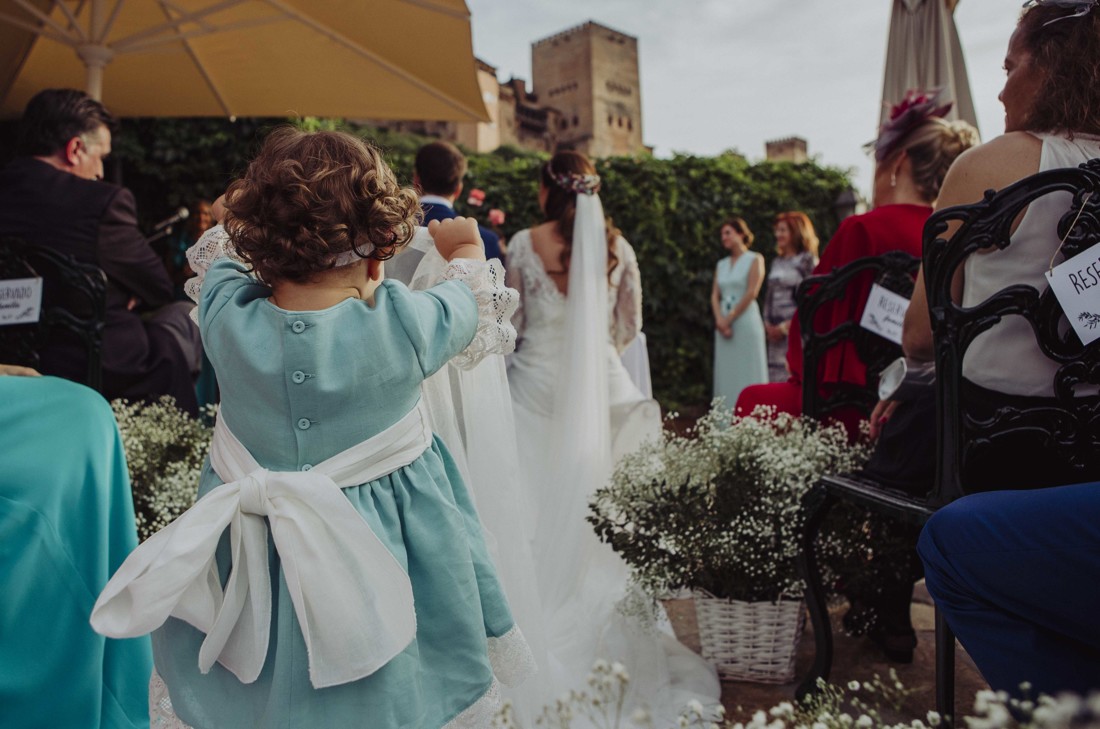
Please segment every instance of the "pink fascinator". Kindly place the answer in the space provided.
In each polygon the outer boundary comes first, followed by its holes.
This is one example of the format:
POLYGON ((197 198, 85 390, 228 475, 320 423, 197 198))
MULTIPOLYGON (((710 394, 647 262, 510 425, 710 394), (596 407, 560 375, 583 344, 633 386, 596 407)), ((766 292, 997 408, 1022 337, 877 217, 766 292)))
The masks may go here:
POLYGON ((868 151, 873 150, 876 162, 881 162, 890 156, 900 142, 912 131, 931 118, 944 118, 953 106, 953 101, 943 101, 946 89, 940 88, 925 92, 915 88, 907 91, 903 99, 891 108, 889 118, 881 127, 878 137, 864 146, 868 151))

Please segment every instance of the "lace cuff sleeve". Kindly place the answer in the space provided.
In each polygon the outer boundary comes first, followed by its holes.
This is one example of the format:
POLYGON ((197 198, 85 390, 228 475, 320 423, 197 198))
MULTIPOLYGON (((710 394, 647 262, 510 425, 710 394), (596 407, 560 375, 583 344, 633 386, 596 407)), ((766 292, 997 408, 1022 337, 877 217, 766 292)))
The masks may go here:
POLYGON ((635 255, 628 245, 624 245, 619 248, 622 255, 621 264, 624 269, 619 285, 612 313, 612 338, 617 350, 622 353, 637 336, 642 327, 642 297, 640 273, 635 255))
MULTIPOLYGON (((207 230, 192 247, 186 251, 186 256, 191 269, 195 272, 195 276, 187 280, 184 285, 184 293, 197 304, 199 304, 201 288, 207 271, 214 262, 221 258, 230 258, 237 261, 241 260, 231 245, 229 237, 221 224, 207 230)), ((196 316, 197 309, 192 312, 192 317, 196 316)))
POLYGON ((515 349, 516 331, 510 320, 519 303, 519 295, 516 290, 505 287, 503 283, 503 270, 497 261, 484 262, 457 258, 449 263, 443 273, 443 280, 457 280, 466 284, 474 294, 478 308, 478 322, 475 336, 468 347, 452 359, 451 363, 463 369, 471 369, 491 354, 509 354, 515 349))

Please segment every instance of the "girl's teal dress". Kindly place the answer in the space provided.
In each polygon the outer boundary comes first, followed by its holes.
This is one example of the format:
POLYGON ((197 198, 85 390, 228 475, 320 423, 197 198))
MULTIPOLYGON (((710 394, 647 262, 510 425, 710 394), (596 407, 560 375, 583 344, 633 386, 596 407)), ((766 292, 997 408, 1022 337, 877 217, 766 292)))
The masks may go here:
MULTIPOLYGON (((714 397, 724 398, 724 408, 732 410, 742 390, 751 385, 768 382, 768 367, 763 322, 757 302, 753 301, 732 324, 733 336, 728 339, 716 330, 714 334, 715 349, 714 366, 714 397)), ((720 309, 725 316, 734 308, 746 291, 751 264, 759 254, 747 250, 733 262, 728 256, 719 261, 716 268, 716 279, 719 287, 720 309)))
POLYGON ((98 393, 82 385, 52 377, 0 376, 0 407, 4 420, 0 439, 0 727, 31 729, 135 729, 148 726, 148 689, 152 660, 148 636, 117 641, 95 633, 88 620, 94 603, 110 577, 137 544, 132 497, 121 439, 111 408, 98 393))
MULTIPOLYGON (((417 622, 416 637, 405 650, 373 674, 351 683, 316 690, 310 683, 306 649, 274 548, 270 550, 273 589, 271 640, 263 670, 255 683, 245 685, 218 663, 204 676, 197 668, 202 633, 174 617, 152 634, 156 667, 168 687, 176 716, 196 729, 342 727, 430 729, 446 726, 488 726, 497 692, 493 668, 506 683, 507 661, 523 664, 530 655, 513 620, 487 552, 473 504, 452 459, 438 439, 413 463, 377 480, 342 491, 410 575, 417 622)), ((200 324, 205 348, 218 373, 224 414, 234 433, 263 467, 276 472, 306 469, 386 429, 412 410, 420 397, 420 383, 468 346, 478 326, 478 307, 469 287, 449 280, 425 292, 412 292, 399 283, 386 281, 377 289, 374 306, 351 298, 323 311, 283 311, 268 300, 271 290, 248 275, 241 264, 222 258, 211 265, 201 289, 200 324)), ((222 482, 207 464, 201 480, 200 497, 222 482)), ((225 535, 217 556, 224 583, 230 561, 225 535)))

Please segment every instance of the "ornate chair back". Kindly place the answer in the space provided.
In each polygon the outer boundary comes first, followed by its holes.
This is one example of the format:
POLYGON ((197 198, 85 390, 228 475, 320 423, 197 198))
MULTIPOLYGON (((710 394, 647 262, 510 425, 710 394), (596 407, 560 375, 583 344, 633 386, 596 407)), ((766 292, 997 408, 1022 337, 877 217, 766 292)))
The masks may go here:
POLYGON ((102 369, 101 364, 102 332, 105 325, 107 284, 105 274, 95 265, 78 261, 70 255, 27 243, 17 238, 0 237, 0 279, 42 278, 43 282, 42 306, 39 321, 32 323, 0 326, 0 350, 6 362, 42 369, 42 353, 47 348, 59 347, 85 353, 86 366, 83 383, 98 391, 102 391, 102 369))
MULTIPOLYGON (((969 256, 1010 247, 1013 225, 1031 203, 1047 195, 1062 193, 1069 208, 1049 233, 1063 241, 1060 251, 1065 260, 1100 244, 1100 162, 1099 158, 1079 167, 1043 171, 997 192, 989 191, 979 203, 940 210, 929 220, 924 233, 924 271, 934 340, 939 431, 936 488, 932 495, 933 505, 941 505, 970 492, 986 489, 967 477, 970 467, 995 449, 1003 453, 1022 444, 1057 465, 1046 482, 1019 484, 1028 488, 1096 480, 1100 465, 1100 339, 1083 346, 1052 290, 1019 283, 1006 287, 973 306, 965 307, 951 300, 953 277, 969 256), (1052 363, 1052 397, 1030 398, 1008 396, 994 407, 976 408, 963 375, 963 360, 976 337, 1007 317, 1021 317, 1031 328, 1038 348, 1052 363), (952 224, 958 226, 950 241, 941 237, 952 224)), ((1044 271, 1059 260, 1035 260, 1035 266, 1044 271)), ((995 488, 1013 487, 1012 483, 1000 483, 995 488)))
POLYGON ((818 331, 815 323, 822 308, 833 302, 845 299, 853 288, 860 290, 867 289, 866 281, 871 280, 888 290, 907 298, 911 296, 920 259, 901 251, 892 251, 881 255, 861 258, 839 267, 827 274, 815 275, 804 280, 796 291, 803 355, 802 401, 804 414, 819 420, 845 408, 854 408, 867 417, 878 401, 877 388, 879 374, 891 362, 901 356, 901 346, 861 326, 859 320, 847 320, 826 331, 818 331), (861 384, 841 382, 828 388, 819 387, 820 375, 827 354, 835 348, 850 344, 866 368, 866 381, 861 384))

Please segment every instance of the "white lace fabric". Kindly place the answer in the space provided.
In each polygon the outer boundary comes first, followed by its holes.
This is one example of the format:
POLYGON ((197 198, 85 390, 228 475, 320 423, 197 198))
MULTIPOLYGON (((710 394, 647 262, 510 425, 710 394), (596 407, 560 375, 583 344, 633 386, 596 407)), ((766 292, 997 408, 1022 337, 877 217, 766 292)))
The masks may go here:
MULTIPOLYGON (((206 273, 215 261, 222 258, 227 258, 243 262, 232 245, 231 240, 223 226, 219 224, 207 230, 186 252, 188 262, 195 275, 184 283, 184 293, 198 305, 201 289, 206 273)), ((197 317, 197 308, 191 314, 193 319, 197 317)))
POLYGON ((511 320, 519 304, 519 292, 504 285, 504 271, 496 260, 486 262, 468 259, 455 259, 448 263, 442 274, 442 280, 457 280, 467 285, 473 293, 478 307, 478 323, 474 338, 464 351, 452 359, 450 363, 469 371, 491 354, 505 355, 514 352, 517 334, 511 320))
MULTIPOLYGON (((546 271, 542 261, 532 246, 529 231, 520 231, 509 244, 506 285, 520 291, 520 304, 513 318, 518 338, 522 339, 529 321, 527 311, 538 302, 550 305, 542 307, 543 311, 551 311, 555 305, 563 309, 566 299, 546 271)), ((635 339, 642 328, 642 290, 637 257, 631 245, 621 236, 616 241, 615 254, 618 261, 608 280, 609 316, 609 336, 617 351, 621 352, 635 339)))
POLYGON ((487 652, 494 675, 506 686, 511 687, 517 686, 537 672, 537 665, 531 647, 517 624, 503 636, 487 638, 487 652))
POLYGON ((611 310, 611 339, 618 352, 622 353, 638 335, 642 327, 642 291, 638 264, 635 252, 628 242, 621 237, 617 240, 616 251, 618 264, 612 273, 610 282, 611 310))

